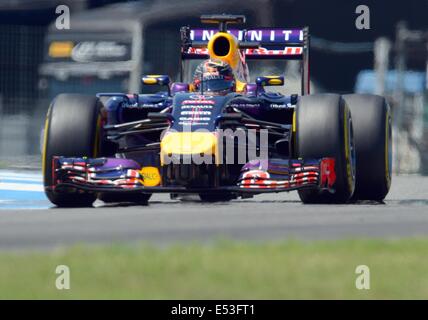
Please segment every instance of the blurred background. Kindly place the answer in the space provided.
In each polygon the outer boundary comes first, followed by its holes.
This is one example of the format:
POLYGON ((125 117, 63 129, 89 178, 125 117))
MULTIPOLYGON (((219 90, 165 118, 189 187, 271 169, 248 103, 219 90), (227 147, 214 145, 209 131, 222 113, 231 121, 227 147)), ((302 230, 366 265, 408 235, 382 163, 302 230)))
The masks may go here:
MULTIPOLYGON (((308 0, 183 0, 179 1, 153 0, 129 1, 106 0, 0 0, 0 166, 40 168, 40 139, 45 115, 51 101, 58 93, 73 92, 92 94, 99 92, 141 92, 140 77, 146 73, 169 74, 172 80, 177 80, 180 67, 179 28, 184 25, 199 26, 199 14, 217 13, 246 14, 248 27, 292 27, 309 26, 311 37, 311 75, 313 91, 345 93, 373 93, 385 95, 393 109, 394 129, 393 142, 394 160, 393 165, 395 173, 413 173, 428 174, 428 92, 427 81, 428 59, 428 0, 391 1, 343 0, 312 1, 308 0), (56 25, 56 7, 64 4, 70 8, 71 24, 69 30, 59 30, 56 25), (357 18, 356 7, 362 4, 370 8, 370 29, 358 30, 355 24, 357 18)), ((288 79, 287 90, 297 92, 298 68, 291 62, 283 71, 288 79)))

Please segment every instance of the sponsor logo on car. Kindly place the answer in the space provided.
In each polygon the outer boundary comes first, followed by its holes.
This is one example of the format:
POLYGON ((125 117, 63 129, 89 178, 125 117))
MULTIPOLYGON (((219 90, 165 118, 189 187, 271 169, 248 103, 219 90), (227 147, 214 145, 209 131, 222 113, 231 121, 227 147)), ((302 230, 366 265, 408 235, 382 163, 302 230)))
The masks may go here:
MULTIPOLYGON (((189 95, 190 99, 199 100, 208 100, 213 98, 213 96, 207 95, 189 95)), ((213 103, 215 102, 213 101, 212 101, 213 103)))
POLYGON ((181 103, 184 104, 215 104, 215 101, 211 100, 185 100, 181 103))
POLYGON ((197 104, 195 105, 192 104, 188 105, 183 105, 182 104, 181 109, 194 109, 192 108, 197 109, 213 109, 213 105, 203 105, 197 104))
POLYGON ((211 115, 211 112, 209 111, 203 111, 196 110, 192 111, 183 111, 182 110, 181 115, 211 115))
POLYGON ((180 117, 179 120, 182 121, 208 121, 212 118, 208 117, 201 117, 196 119, 191 117, 180 117))
POLYGON ((144 186, 150 186, 148 187, 160 185, 161 181, 161 177, 158 168, 154 167, 143 167, 140 171, 141 175, 143 178, 143 182, 144 186))

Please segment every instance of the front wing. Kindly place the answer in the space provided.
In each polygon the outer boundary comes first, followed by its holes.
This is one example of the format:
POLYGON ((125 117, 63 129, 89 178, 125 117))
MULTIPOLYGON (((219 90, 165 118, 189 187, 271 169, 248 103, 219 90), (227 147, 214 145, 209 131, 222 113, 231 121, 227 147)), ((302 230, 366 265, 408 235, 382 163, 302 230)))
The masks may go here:
POLYGON ((141 166, 134 161, 129 159, 105 158, 79 158, 53 157, 52 169, 54 185, 46 187, 56 192, 74 192, 78 190, 90 192, 110 192, 175 193, 233 192, 237 194, 254 193, 263 193, 289 191, 307 188, 314 188, 334 192, 333 186, 336 179, 334 158, 326 158, 310 160, 287 160, 281 159, 253 160, 243 166, 240 176, 235 185, 223 186, 207 188, 203 187, 198 188, 194 187, 190 188, 176 185, 163 185, 162 181, 158 186, 146 186, 141 166))

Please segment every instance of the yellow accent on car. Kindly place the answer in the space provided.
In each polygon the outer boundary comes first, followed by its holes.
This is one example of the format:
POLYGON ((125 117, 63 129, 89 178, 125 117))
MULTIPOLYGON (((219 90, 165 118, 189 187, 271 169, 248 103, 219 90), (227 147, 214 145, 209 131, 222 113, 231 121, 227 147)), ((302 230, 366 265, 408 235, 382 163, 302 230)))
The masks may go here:
POLYGON ((55 58, 66 58, 71 57, 72 51, 74 47, 74 43, 70 41, 64 41, 58 42, 60 41, 53 41, 49 46, 49 48, 48 53, 50 57, 55 58))
POLYGON ((46 163, 47 142, 48 133, 49 123, 49 118, 51 110, 51 108, 49 108, 47 114, 45 122, 44 133, 43 143, 42 162, 42 171, 43 177, 45 174, 46 166, 45 161, 46 163))
POLYGON ((240 58, 238 46, 238 41, 235 36, 225 32, 217 32, 209 41, 207 47, 210 58, 214 60, 220 60, 230 65, 232 69, 236 70, 237 67, 240 62, 240 58), (215 43, 222 40, 225 39, 229 44, 229 48, 228 52, 224 55, 220 56, 216 54, 214 49, 215 47, 215 43))
POLYGON ((351 155, 350 156, 349 142, 350 136, 350 132, 348 128, 349 123, 348 122, 348 117, 349 111, 348 107, 345 106, 344 113, 344 133, 345 153, 345 161, 346 165, 347 179, 349 189, 352 193, 353 186, 352 171, 350 159, 351 155))
POLYGON ((236 82, 236 92, 243 92, 245 90, 246 84, 245 82, 242 82, 238 80, 236 82))
POLYGON ((269 79, 268 82, 269 85, 283 85, 283 81, 280 79, 272 78, 274 79, 269 79))
POLYGON ((295 109, 293 113, 292 124, 292 132, 295 133, 296 133, 296 111, 295 109))
POLYGON ((389 139, 390 121, 390 116, 389 111, 388 109, 386 113, 385 134, 385 176, 387 184, 388 189, 389 188, 391 184, 391 178, 390 165, 389 150, 390 146, 389 143, 390 143, 389 139))
POLYGON ((143 83, 148 85, 155 84, 158 82, 157 78, 153 77, 144 77, 143 79, 143 83))
POLYGON ((161 184, 161 176, 157 167, 143 167, 140 171, 141 174, 143 178, 143 185, 147 187, 152 187, 157 186, 161 184))

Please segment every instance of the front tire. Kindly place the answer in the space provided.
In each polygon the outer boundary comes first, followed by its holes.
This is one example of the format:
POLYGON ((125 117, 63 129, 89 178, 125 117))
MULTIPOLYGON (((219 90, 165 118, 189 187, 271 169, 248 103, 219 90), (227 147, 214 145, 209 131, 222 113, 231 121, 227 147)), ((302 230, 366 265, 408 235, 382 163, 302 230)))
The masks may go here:
POLYGON ((391 139, 392 130, 390 109, 384 97, 366 94, 351 94, 343 96, 344 101, 351 111, 354 125, 354 134, 357 164, 356 169, 356 185, 353 200, 365 200, 382 201, 386 196, 389 191, 391 183, 392 150, 391 139))
POLYGON ((305 203, 345 203, 350 199, 353 194, 355 186, 355 150, 353 140, 353 133, 351 113, 346 105, 340 95, 332 94, 317 94, 317 95, 301 96, 296 106, 296 150, 298 158, 307 159, 320 159, 326 157, 331 157, 335 159, 335 166, 336 180, 333 186, 335 192, 331 193, 327 191, 320 191, 316 189, 304 189, 298 191, 301 200, 305 203))
POLYGON ((99 135, 102 103, 95 97, 77 94, 60 94, 55 99, 48 111, 45 127, 45 131, 43 153, 43 172, 45 191, 48 198, 51 202, 59 207, 84 207, 91 206, 96 198, 96 194, 85 192, 72 192, 68 193, 64 192, 58 193, 48 189, 55 183, 52 180, 52 160, 54 156, 77 157, 96 157, 98 152, 99 147, 100 133, 99 135))

